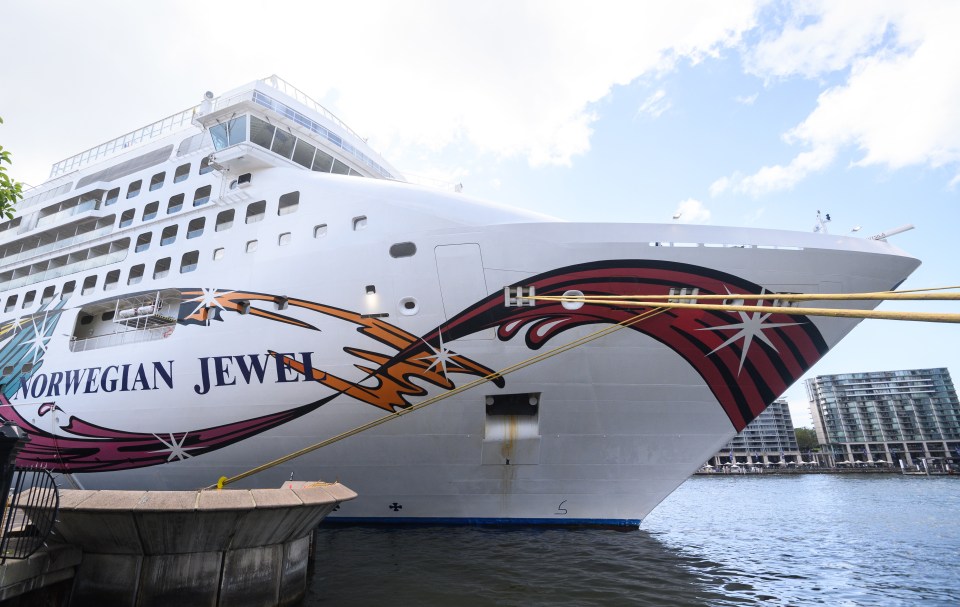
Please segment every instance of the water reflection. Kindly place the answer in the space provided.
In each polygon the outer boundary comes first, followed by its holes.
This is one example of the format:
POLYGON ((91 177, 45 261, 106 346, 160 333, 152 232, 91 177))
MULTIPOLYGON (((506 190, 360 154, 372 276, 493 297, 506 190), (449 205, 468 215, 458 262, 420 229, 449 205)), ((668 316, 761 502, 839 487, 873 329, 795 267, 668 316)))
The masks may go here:
POLYGON ((323 530, 318 537, 318 555, 306 605, 381 605, 387 603, 427 605, 618 605, 742 605, 763 597, 751 597, 752 587, 739 580, 737 572, 725 566, 668 546, 647 531, 633 531, 440 527, 403 528, 335 527, 323 530))
POLYGON ((328 527, 319 534, 317 564, 310 583, 306 605, 382 605, 388 603, 424 605, 789 605, 960 605, 960 483, 958 479, 890 476, 697 477, 688 481, 653 512, 638 531, 440 527, 398 528, 358 527, 328 527))

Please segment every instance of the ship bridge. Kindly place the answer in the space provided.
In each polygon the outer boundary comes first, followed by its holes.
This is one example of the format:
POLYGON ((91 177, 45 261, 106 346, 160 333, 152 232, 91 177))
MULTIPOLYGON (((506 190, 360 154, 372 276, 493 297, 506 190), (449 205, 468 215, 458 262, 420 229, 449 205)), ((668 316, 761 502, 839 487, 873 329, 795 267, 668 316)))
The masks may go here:
MULTIPOLYGON (((193 123, 209 132, 215 151, 212 161, 236 173, 291 163, 313 171, 398 180, 402 180, 400 174, 368 146, 365 141, 321 105, 279 78, 271 76, 214 99, 210 93, 194 114, 193 123)), ((188 139, 181 146, 200 146, 204 134, 197 134, 194 141, 188 139)))

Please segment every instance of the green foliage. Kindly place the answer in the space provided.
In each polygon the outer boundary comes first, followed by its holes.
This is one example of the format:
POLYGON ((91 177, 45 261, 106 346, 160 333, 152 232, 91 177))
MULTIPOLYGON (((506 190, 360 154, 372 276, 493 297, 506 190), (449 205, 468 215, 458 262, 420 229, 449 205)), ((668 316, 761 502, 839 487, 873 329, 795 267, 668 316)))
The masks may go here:
MULTIPOLYGON (((14 204, 22 198, 22 184, 15 181, 11 178, 7 172, 7 167, 3 166, 4 163, 11 164, 10 156, 10 152, 4 149, 0 145, 0 217, 8 219, 12 219, 14 212, 14 204)), ((4 121, 0 118, 0 125, 4 121)))
POLYGON ((816 433, 813 429, 800 427, 802 428, 795 428, 795 433, 798 445, 801 452, 814 451, 819 451, 819 445, 816 433))

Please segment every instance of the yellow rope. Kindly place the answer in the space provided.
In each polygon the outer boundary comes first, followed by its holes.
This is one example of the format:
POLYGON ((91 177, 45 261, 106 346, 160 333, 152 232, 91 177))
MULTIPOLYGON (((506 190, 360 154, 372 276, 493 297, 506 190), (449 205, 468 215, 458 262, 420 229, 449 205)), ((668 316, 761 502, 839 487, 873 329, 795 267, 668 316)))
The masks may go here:
MULTIPOLYGON (((847 318, 893 320, 950 323, 960 323, 960 314, 952 313, 906 312, 869 310, 858 310, 823 308, 813 308, 706 304, 642 301, 622 299, 598 299, 577 296, 565 299, 565 301, 608 305, 677 309, 771 313, 790 315, 819 316, 847 318)), ((526 299, 558 301, 552 297, 522 297, 526 299)), ((673 299, 698 299, 693 296, 687 297, 680 296, 673 299)))
POLYGON ((928 291, 941 290, 960 289, 960 287, 944 287, 936 289, 921 289, 909 291, 899 291, 841 294, 807 294, 787 293, 779 294, 767 293, 755 295, 738 293, 728 294, 678 294, 656 295, 600 295, 578 296, 550 296, 520 297, 520 299, 534 299, 548 301, 586 302, 588 300, 621 300, 640 301, 683 300, 769 300, 792 301, 834 301, 869 300, 960 300, 960 293, 932 293, 928 291))
POLYGON ((335 436, 309 446, 231 477, 221 477, 216 484, 205 489, 221 489, 225 486, 299 457, 349 437, 440 401, 502 376, 506 375, 594 340, 613 332, 640 322, 663 312, 662 308, 653 308, 617 324, 605 327, 588 335, 495 372, 448 391, 382 417, 376 419, 335 436))

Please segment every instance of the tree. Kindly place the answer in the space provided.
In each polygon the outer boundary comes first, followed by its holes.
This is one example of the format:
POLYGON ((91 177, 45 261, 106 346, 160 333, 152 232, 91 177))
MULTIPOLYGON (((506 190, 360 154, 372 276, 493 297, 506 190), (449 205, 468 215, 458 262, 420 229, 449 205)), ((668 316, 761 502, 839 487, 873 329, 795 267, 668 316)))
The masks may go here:
MULTIPOLYGON (((14 204, 22 198, 22 184, 15 181, 8 175, 7 168, 3 166, 3 163, 11 164, 10 157, 10 152, 5 150, 0 145, 0 217, 4 217, 12 220, 14 212, 14 204)), ((0 118, 0 125, 4 121, 0 118)))
POLYGON ((813 429, 800 427, 802 428, 795 428, 795 434, 800 452, 805 452, 818 450, 819 445, 816 433, 813 429))

